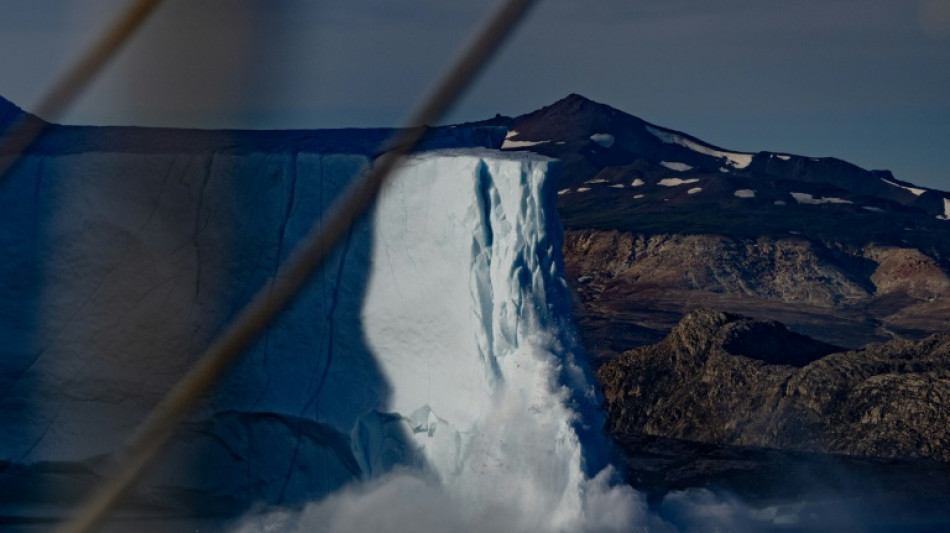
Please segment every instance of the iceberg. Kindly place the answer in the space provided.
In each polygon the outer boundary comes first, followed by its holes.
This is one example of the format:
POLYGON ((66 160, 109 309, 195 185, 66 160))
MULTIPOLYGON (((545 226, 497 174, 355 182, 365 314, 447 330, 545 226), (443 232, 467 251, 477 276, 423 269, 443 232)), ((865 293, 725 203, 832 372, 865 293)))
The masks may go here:
MULTIPOLYGON (((594 492, 605 491, 607 452, 597 394, 574 333, 561 255, 561 229, 556 214, 557 162, 531 153, 437 146, 406 161, 376 203, 287 310, 260 337, 181 428, 165 455, 136 488, 131 505, 171 511, 234 513, 259 505, 298 506, 335 494, 352 484, 408 470, 427 476, 464 505, 472 516, 500 506, 522 510, 517 518, 527 530, 568 530, 581 524, 594 492)), ((71 504, 97 482, 125 437, 257 290, 272 277, 298 241, 353 176, 370 164, 367 153, 288 149, 280 141, 267 149, 147 150, 135 153, 89 142, 83 150, 46 149, 25 155, 0 186, 0 420, 0 513, 27 515, 39 507, 71 504)))

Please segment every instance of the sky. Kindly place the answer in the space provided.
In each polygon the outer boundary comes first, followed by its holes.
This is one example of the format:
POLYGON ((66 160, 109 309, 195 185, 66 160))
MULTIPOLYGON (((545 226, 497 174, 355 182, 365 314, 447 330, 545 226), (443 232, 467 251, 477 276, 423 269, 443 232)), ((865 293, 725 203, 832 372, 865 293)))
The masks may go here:
MULTIPOLYGON (((451 122, 526 113, 575 92, 666 127, 680 130, 725 148, 748 151, 768 150, 841 158, 868 169, 890 168, 899 179, 950 191, 950 0, 541 0, 517 33, 445 120, 451 122)), ((217 128, 309 128, 397 126, 498 2, 483 0, 167 0, 60 122, 73 124, 136 125, 217 128)), ((0 94, 30 111, 44 91, 126 4, 128 0, 0 0, 0 94)))

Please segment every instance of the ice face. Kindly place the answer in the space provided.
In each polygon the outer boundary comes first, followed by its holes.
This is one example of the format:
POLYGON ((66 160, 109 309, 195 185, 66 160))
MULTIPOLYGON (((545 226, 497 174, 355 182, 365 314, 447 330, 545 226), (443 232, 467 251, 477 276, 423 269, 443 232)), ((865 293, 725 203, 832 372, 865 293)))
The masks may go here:
POLYGON ((575 423, 582 418, 597 427, 592 382, 577 361, 560 256, 560 230, 554 209, 555 185, 549 160, 523 156, 504 158, 496 154, 459 152, 418 157, 401 172, 379 204, 375 214, 376 243, 372 256, 373 268, 362 313, 364 331, 389 383, 395 384, 389 405, 396 413, 414 413, 412 436, 445 485, 468 495, 464 500, 490 506, 525 497, 523 508, 538 511, 538 523, 566 521, 579 514, 586 460, 592 468, 597 460, 585 453, 575 423))
MULTIPOLYGON (((597 401, 588 371, 578 360, 560 254, 561 236, 555 209, 555 163, 538 155, 481 150, 427 152, 410 160, 387 188, 370 215, 358 225, 293 304, 255 343, 183 428, 163 463, 146 479, 135 497, 146 502, 225 509, 316 500, 352 481, 382 476, 401 466, 427 473, 474 512, 503 504, 525 509, 522 519, 543 529, 566 529, 582 518, 588 482, 604 463, 597 401)), ((0 192, 0 238, 4 245, 2 323, 8 341, 2 361, 0 411, 2 460, 22 466, 20 477, 0 478, 0 483, 35 483, 31 464, 83 464, 95 471, 94 457, 111 453, 232 316, 269 277, 347 182, 369 162, 364 156, 287 152, 152 154, 99 153, 26 157, 0 192)))
MULTIPOLYGON (((16 477, 8 469, 0 480, 6 486, 40 485, 31 464, 83 464, 95 471, 94 457, 112 453, 231 317, 272 274, 305 230, 353 175, 368 163, 364 156, 278 152, 258 153, 140 154, 98 153, 30 156, 21 161, 0 192, 0 230, 5 252, 1 314, 5 338, 0 387, 1 459, 27 469, 16 477)), ((141 498, 200 508, 245 505, 258 501, 291 501, 328 491, 362 475, 350 449, 349 430, 357 418, 368 409, 382 409, 388 390, 361 336, 333 335, 358 319, 368 262, 357 260, 369 248, 369 229, 365 224, 350 235, 351 254, 341 248, 289 312, 268 329, 187 424, 165 460, 140 490, 141 498), (329 357, 341 353, 340 362, 354 368, 360 384, 333 406, 317 401, 329 357)), ((57 493, 40 494, 37 499, 58 499, 57 493)))

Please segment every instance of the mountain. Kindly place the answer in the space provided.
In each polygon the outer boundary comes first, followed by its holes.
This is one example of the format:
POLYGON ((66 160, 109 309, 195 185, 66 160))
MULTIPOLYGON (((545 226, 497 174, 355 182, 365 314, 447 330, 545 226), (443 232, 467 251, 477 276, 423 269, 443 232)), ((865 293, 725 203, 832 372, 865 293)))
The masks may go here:
POLYGON ((719 487, 753 500, 800 499, 806 494, 847 492, 868 503, 869 514, 891 507, 895 517, 920 504, 919 516, 937 513, 947 486, 946 435, 950 414, 945 407, 950 366, 950 194, 896 179, 889 171, 867 170, 834 158, 816 158, 780 152, 747 153, 723 148, 573 94, 547 107, 515 118, 495 118, 510 129, 502 149, 534 152, 563 160, 558 206, 565 228, 564 255, 580 333, 604 390, 609 432, 626 451, 629 482, 651 494, 697 486, 719 487))
POLYGON ((0 132, 4 131, 12 124, 28 116, 28 114, 12 102, 0 96, 0 132))
MULTIPOLYGON (((15 104, 0 95, 0 134, 5 136, 18 133, 23 134, 27 129, 44 127, 47 123, 36 116, 26 112, 15 104)), ((0 143, 0 154, 11 150, 16 144, 12 138, 4 138, 2 143, 0 143)))
POLYGON ((536 152, 563 161, 558 210, 565 228, 565 264, 578 297, 577 318, 589 352, 602 361, 631 348, 661 340, 685 313, 704 306, 787 323, 792 329, 828 342, 852 348, 893 338, 918 339, 950 328, 950 194, 905 182, 882 170, 866 170, 836 158, 816 158, 780 152, 750 153, 726 149, 574 94, 536 111, 512 118, 500 117, 485 122, 510 127, 503 150, 536 152))
MULTIPOLYGON (((872 213, 894 215, 926 215, 943 220, 950 217, 950 194, 901 182, 887 171, 868 171, 836 158, 815 158, 776 152, 748 153, 724 149, 681 132, 652 124, 603 104, 573 94, 549 106, 507 121, 510 130, 503 149, 533 151, 562 160, 564 177, 560 205, 566 227, 609 222, 608 212, 619 219, 631 214, 638 223, 636 214, 683 209, 724 209, 754 213, 759 218, 772 218, 769 230, 801 230, 795 226, 807 206, 826 205, 838 207, 837 213, 861 215, 872 213), (582 207, 601 203, 598 213, 586 213, 582 207), (644 204, 664 203, 663 209, 643 209, 644 204)), ((696 231, 693 227, 679 231, 696 231)))

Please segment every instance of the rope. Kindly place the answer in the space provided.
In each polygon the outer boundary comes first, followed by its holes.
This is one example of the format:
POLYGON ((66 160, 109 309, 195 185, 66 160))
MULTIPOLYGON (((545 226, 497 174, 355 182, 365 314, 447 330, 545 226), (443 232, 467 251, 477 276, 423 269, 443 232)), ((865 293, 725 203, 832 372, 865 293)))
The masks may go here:
POLYGON ((314 224, 291 257, 273 278, 273 283, 266 283, 223 334, 207 349, 198 362, 151 412, 116 456, 117 470, 76 511, 72 519, 57 529, 57 533, 83 533, 94 527, 128 490, 169 439, 175 427, 240 354, 292 298, 376 197, 394 168, 419 143, 429 124, 435 123, 457 99, 500 46, 535 0, 507 0, 480 31, 407 122, 409 126, 398 131, 384 145, 385 150, 365 173, 351 184, 320 222, 314 224))
POLYGON ((27 115, 11 127, 0 143, 0 154, 11 154, 11 157, 0 160, 0 183, 26 150, 39 138, 50 122, 55 122, 60 116, 75 100, 92 80, 129 39, 160 3, 162 0, 138 0, 113 22, 99 40, 49 89, 36 108, 40 121, 27 115))

